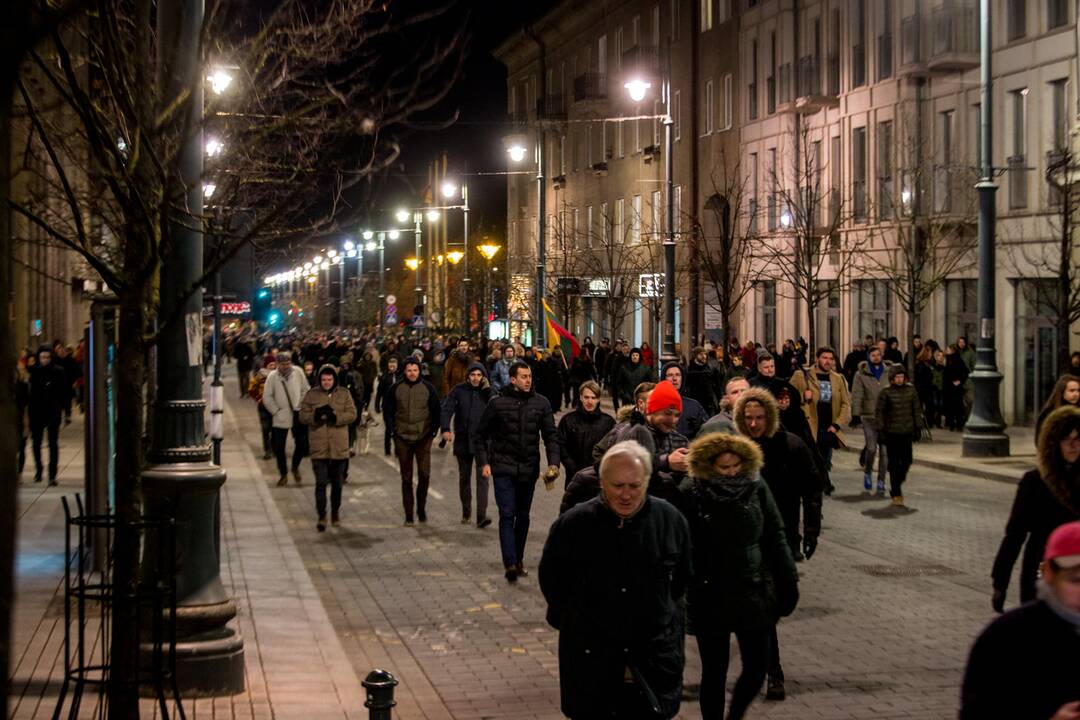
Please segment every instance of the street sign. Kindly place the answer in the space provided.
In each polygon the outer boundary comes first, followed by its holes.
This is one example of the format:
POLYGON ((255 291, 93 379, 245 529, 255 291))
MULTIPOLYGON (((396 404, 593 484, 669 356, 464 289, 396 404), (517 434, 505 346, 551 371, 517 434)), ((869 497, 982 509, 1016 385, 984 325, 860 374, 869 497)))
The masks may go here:
POLYGON ((646 298, 655 298, 662 297, 664 292, 664 279, 662 274, 657 273, 651 274, 641 274, 639 277, 639 297, 646 298))
POLYGON ((395 325, 398 323, 397 314, 397 307, 393 304, 388 304, 386 308, 384 324, 389 325, 395 325))
POLYGON ((396 296, 391 294, 386 296, 385 301, 387 306, 394 306, 396 303, 396 296))
POLYGON ((610 293, 610 289, 611 283, 609 278, 593 278, 588 281, 586 295, 593 297, 607 297, 610 293))
POLYGON ((581 279, 574 277, 561 277, 557 279, 557 293, 564 295, 577 295, 581 294, 581 279))

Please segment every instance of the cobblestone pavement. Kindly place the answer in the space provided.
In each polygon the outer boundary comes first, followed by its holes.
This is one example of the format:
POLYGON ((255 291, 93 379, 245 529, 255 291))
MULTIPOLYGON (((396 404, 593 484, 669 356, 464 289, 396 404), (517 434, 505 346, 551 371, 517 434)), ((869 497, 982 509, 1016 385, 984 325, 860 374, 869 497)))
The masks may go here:
MULTIPOLYGON (((496 529, 461 525, 456 468, 449 450, 434 450, 427 526, 403 527, 398 474, 392 458, 382 456, 382 426, 371 429, 371 454, 353 459, 343 507, 342 527, 316 533, 311 465, 304 463, 305 485, 271 490, 356 674, 361 678, 373 667, 386 667, 400 679, 398 718, 558 718, 557 634, 543 622, 545 606, 534 575, 508 587, 501 574, 496 529)), ((884 501, 863 496, 855 454, 836 454, 836 494, 825 502, 823 538, 814 560, 801 564, 801 601, 796 613, 779 627, 789 698, 781 703, 756 702, 751 718, 954 718, 962 669, 972 638, 993 615, 989 607, 989 570, 1014 492, 1010 484, 915 467, 905 489, 909 509, 897 512, 884 501)), ((535 568, 560 496, 538 490, 526 565, 535 568)), ((255 407, 230 400, 249 448, 261 458, 255 407)), ((695 684, 701 672, 691 637, 685 680, 695 684)), ((277 480, 272 461, 259 461, 268 484, 277 480)), ((685 703, 682 717, 698 717, 696 703, 685 703)))

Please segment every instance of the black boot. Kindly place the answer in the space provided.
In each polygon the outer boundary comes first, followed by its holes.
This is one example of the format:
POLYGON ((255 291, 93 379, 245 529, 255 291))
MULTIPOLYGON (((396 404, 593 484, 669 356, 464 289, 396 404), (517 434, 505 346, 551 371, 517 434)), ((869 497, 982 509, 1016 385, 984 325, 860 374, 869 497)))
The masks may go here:
POLYGON ((786 695, 784 677, 783 672, 774 674, 769 674, 767 680, 767 687, 765 699, 769 701, 785 701, 786 695))

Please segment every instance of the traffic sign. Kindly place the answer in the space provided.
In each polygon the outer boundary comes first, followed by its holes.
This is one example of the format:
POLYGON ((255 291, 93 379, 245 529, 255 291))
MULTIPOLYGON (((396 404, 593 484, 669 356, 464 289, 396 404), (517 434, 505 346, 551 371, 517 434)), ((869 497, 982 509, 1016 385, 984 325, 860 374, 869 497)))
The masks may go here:
POLYGON ((396 296, 391 294, 386 296, 385 301, 387 306, 392 306, 396 304, 396 296))

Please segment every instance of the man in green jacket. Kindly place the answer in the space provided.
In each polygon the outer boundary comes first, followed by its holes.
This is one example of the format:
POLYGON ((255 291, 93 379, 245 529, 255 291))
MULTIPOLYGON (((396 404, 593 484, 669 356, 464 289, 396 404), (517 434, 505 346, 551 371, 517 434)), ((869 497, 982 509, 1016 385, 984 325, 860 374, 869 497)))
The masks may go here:
POLYGON ((902 485, 912 462, 912 444, 919 429, 922 410, 917 392, 913 386, 907 383, 906 370, 904 364, 893 364, 887 371, 890 385, 880 392, 877 402, 875 420, 886 446, 890 481, 890 493, 893 505, 903 507, 902 485))

